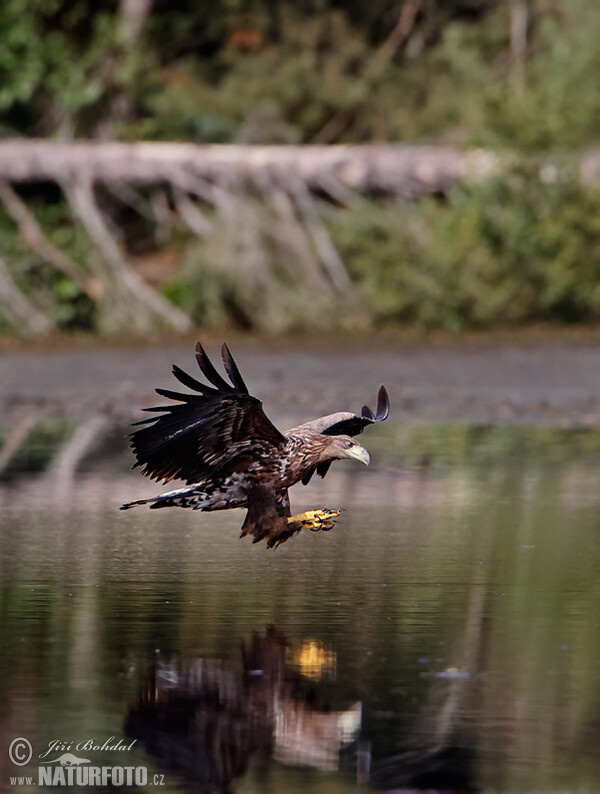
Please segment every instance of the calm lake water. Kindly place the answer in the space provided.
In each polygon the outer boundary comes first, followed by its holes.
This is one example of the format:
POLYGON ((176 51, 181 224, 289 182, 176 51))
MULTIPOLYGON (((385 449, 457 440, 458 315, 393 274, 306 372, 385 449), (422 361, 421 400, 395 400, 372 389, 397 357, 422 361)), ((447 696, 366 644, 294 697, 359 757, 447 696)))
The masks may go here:
POLYGON ((600 489, 600 431, 452 426, 380 426, 364 436, 374 460, 370 470, 346 461, 335 466, 325 481, 293 489, 293 508, 345 506, 340 523, 329 533, 306 532, 274 551, 238 538, 243 513, 200 514, 181 510, 118 512, 119 503, 160 490, 127 468, 131 462, 119 428, 73 472, 66 446, 75 429, 65 421, 38 428, 7 470, 0 488, 0 784, 5 790, 38 791, 38 766, 69 771, 55 760, 69 752, 85 767, 142 767, 146 785, 118 787, 141 791, 232 791, 241 794, 333 793, 411 789, 600 790, 600 489), (9 761, 8 746, 19 736, 31 742, 33 757, 20 768, 9 761), (32 785, 10 784, 16 775, 33 777, 32 785))

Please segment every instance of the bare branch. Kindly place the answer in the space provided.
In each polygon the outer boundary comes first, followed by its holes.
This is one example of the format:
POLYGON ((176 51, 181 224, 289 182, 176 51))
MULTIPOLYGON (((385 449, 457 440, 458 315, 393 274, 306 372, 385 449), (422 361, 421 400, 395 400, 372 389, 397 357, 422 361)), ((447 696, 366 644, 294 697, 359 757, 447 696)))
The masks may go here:
POLYGON ((417 16, 421 8, 422 0, 405 0, 397 22, 394 28, 379 49, 378 55, 373 63, 372 69, 374 73, 365 75, 369 78, 378 77, 384 67, 395 55, 398 50, 408 39, 414 27, 417 16))
MULTIPOLYGON (((380 46, 371 59, 365 66, 362 77, 368 87, 372 87, 380 77, 386 67, 394 57, 399 49, 408 39, 412 31, 423 0, 405 0, 395 26, 388 37, 380 46)), ((336 113, 313 138, 311 144, 328 144, 335 140, 352 121, 360 107, 364 103, 364 99, 360 99, 350 107, 343 108, 336 113)), ((367 96, 370 91, 366 91, 364 96, 367 96)))
POLYGON ((150 203, 146 200, 133 188, 129 184, 111 182, 105 186, 122 204, 133 209, 141 216, 152 221, 156 220, 150 203))
POLYGON ((97 291, 94 287, 93 282, 75 262, 52 244, 45 235, 35 217, 29 210, 13 188, 6 180, 0 180, 0 199, 7 213, 16 223, 24 241, 32 251, 71 279, 87 294, 91 297, 95 297, 97 291))
MULTIPOLYGON (((95 200, 92 184, 89 180, 79 180, 62 185, 65 193, 74 212, 80 219, 92 240, 98 248, 117 281, 129 294, 151 314, 157 315, 175 330, 181 333, 189 332, 194 326, 187 315, 150 287, 132 267, 127 263, 109 229, 95 200)), ((136 317, 137 324, 148 325, 150 318, 136 317)))
POLYGON ((154 190, 151 194, 149 202, 155 223, 157 224, 157 230, 156 237, 159 242, 165 242, 169 237, 172 229, 183 227, 181 221, 175 212, 172 211, 170 207, 166 189, 161 187, 154 190))
POLYGON ((4 260, 0 257, 0 306, 7 321, 20 332, 24 331, 34 335, 48 333, 54 326, 53 322, 37 309, 22 292, 14 281, 4 260))
POLYGON ((214 225, 210 222, 193 201, 189 198, 189 194, 175 186, 173 192, 175 201, 176 209, 186 225, 193 233, 202 238, 214 231, 214 225))
POLYGON ((288 192, 281 188, 265 174, 261 178, 257 178, 257 185, 266 202, 272 206, 280 222, 276 224, 269 223, 265 230, 281 244, 289 249, 302 269, 305 282, 317 287, 321 293, 330 294, 334 291, 331 283, 322 271, 309 236, 299 219, 295 206, 288 192))
POLYGON ((510 43, 511 55, 514 67, 513 79, 518 89, 522 89, 525 77, 525 63, 526 59, 528 42, 529 12, 529 4, 528 0, 510 0, 509 6, 510 22, 510 43))
POLYGON ((298 180, 290 180, 290 190, 303 217, 306 226, 312 238, 321 262, 332 284, 336 291, 342 293, 350 290, 351 283, 343 262, 321 219, 310 194, 303 183, 298 180))
POLYGON ((152 0, 120 0, 119 4, 120 28, 120 33, 123 40, 129 47, 135 46, 140 36, 147 18, 151 10, 152 4, 152 0))
POLYGON ((318 181, 318 186, 325 195, 341 206, 345 207, 356 206, 360 200, 360 196, 343 184, 335 173, 323 173, 318 181))

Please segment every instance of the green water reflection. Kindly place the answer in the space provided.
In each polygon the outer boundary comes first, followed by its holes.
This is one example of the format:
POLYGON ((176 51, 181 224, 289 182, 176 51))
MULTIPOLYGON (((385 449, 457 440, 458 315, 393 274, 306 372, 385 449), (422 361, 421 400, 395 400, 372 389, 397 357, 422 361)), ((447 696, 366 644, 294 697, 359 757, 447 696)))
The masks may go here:
POLYGON ((164 774, 164 791, 231 789, 236 792, 342 792, 409 787, 592 790, 600 786, 600 761, 596 749, 600 727, 600 493, 600 431, 392 426, 368 438, 376 465, 368 471, 341 464, 324 481, 295 491, 296 507, 344 505, 348 510, 334 532, 305 534, 273 552, 238 538, 241 512, 206 515, 177 511, 119 513, 118 504, 151 486, 127 471, 121 451, 108 449, 83 463, 76 477, 62 481, 50 463, 40 472, 38 449, 35 473, 27 474, 27 448, 20 454, 18 474, 8 472, 0 492, 0 687, 0 784, 9 789, 11 775, 37 774, 37 757, 53 740, 124 739, 131 750, 78 753, 98 764, 145 765, 151 775, 164 774), (16 735, 30 738, 36 754, 29 765, 16 771, 5 750, 16 735))

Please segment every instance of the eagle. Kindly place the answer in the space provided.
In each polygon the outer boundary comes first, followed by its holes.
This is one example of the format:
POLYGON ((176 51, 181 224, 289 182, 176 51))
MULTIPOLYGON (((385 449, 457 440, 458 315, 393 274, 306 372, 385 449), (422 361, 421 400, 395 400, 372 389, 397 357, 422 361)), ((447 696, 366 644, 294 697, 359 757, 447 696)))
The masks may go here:
POLYGON ((298 483, 308 484, 315 472, 324 478, 334 460, 353 459, 367 465, 371 462, 369 452, 352 438, 367 426, 385 420, 389 413, 389 397, 383 384, 379 389, 375 413, 366 404, 359 415, 349 412, 336 412, 282 432, 264 414, 261 401, 251 395, 227 346, 222 346, 222 360, 229 383, 212 364, 199 341, 195 350, 197 363, 208 384, 202 382, 175 365, 172 371, 178 381, 194 393, 186 393, 159 388, 155 392, 175 402, 142 410, 158 415, 136 422, 141 427, 131 434, 131 446, 136 459, 133 469, 140 466, 144 475, 164 483, 177 479, 185 480, 186 486, 153 497, 135 500, 122 505, 123 510, 146 504, 155 509, 175 506, 205 511, 239 508, 248 509, 240 536, 253 535, 253 543, 265 539, 268 548, 275 547, 305 528, 315 531, 331 529, 341 510, 319 509, 291 516, 288 488, 298 483))

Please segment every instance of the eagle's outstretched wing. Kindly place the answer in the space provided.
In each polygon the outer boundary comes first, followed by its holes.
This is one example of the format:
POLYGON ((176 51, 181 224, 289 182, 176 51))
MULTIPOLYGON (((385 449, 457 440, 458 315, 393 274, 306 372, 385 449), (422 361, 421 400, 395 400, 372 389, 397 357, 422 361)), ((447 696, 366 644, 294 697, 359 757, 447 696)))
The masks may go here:
MULTIPOLYGON (((310 430, 325 435, 347 435, 354 436, 362 433, 366 426, 383 421, 388 417, 390 408, 389 397, 385 388, 382 384, 378 392, 376 413, 366 405, 363 406, 360 416, 351 412, 337 412, 306 423, 293 430, 310 430)), ((322 477, 326 475, 332 462, 326 462, 320 464, 302 479, 303 484, 308 484, 315 471, 322 477)))
POLYGON ((171 405, 143 409, 160 415, 136 423, 145 426, 131 434, 131 445, 138 462, 134 466, 142 466, 142 473, 154 479, 166 482, 176 478, 195 483, 214 475, 226 464, 231 463, 238 455, 251 453, 258 448, 264 451, 278 452, 287 440, 264 414, 261 401, 251 396, 226 345, 222 347, 223 362, 231 384, 217 372, 201 345, 196 343, 196 359, 202 372, 211 385, 203 384, 174 364, 172 372, 181 383, 196 393, 187 394, 164 389, 156 389, 157 394, 179 402, 171 405))

